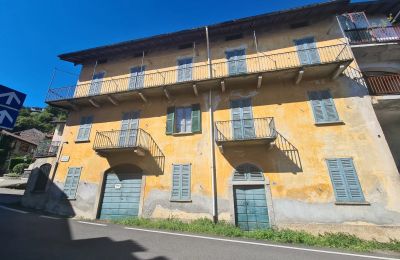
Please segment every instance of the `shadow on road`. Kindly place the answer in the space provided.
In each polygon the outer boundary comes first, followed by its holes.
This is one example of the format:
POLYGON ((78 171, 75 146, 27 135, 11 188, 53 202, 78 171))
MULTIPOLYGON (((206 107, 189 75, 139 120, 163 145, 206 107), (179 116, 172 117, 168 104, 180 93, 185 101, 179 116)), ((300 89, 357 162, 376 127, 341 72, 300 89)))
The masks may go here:
MULTIPOLYGON (((106 232, 115 232, 115 231, 96 226, 92 226, 78 223, 68 218, 57 218, 50 216, 39 215, 33 212, 25 214, 0 208, 0 259, 90 259, 140 259, 134 253, 144 253, 149 250, 131 239, 119 241, 113 241, 106 232)), ((9 205, 13 204, 18 207, 15 203, 20 201, 21 195, 0 193, 0 203, 9 205)), ((62 206, 69 205, 69 212, 73 212, 71 205, 64 194, 65 199, 62 206)), ((49 180, 50 187, 48 190, 58 189, 57 193, 64 193, 56 185, 51 185, 49 180)), ((155 259, 162 260, 167 258, 162 256, 150 258, 146 256, 146 259, 155 259)), ((155 241, 154 246, 158 245, 155 241)))

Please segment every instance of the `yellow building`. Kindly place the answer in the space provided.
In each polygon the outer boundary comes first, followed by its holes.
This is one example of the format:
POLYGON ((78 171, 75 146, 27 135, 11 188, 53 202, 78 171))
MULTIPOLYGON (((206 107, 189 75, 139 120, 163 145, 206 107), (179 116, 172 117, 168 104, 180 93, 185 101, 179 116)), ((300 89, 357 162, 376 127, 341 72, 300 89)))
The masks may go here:
MULTIPOLYGON (((374 111, 368 89, 350 74, 359 67, 335 14, 365 10, 364 4, 351 4, 346 0, 325 3, 235 20, 200 28, 187 30, 60 55, 61 60, 83 65, 79 80, 74 87, 50 88, 46 101, 50 105, 68 109, 69 114, 64 131, 62 146, 48 186, 47 210, 81 217, 105 219, 132 216, 151 218, 176 218, 188 220, 204 217, 234 223, 244 229, 280 227, 335 230, 335 224, 341 224, 343 230, 354 230, 361 225, 373 227, 400 225, 400 179, 393 157, 374 111)), ((388 5, 377 1, 370 5, 388 5)))

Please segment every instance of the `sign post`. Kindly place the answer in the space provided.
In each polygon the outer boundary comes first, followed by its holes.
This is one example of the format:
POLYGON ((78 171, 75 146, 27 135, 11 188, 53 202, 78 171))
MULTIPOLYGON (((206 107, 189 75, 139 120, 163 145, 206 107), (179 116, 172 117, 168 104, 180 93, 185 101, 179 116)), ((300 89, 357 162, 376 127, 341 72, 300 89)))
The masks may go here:
POLYGON ((5 129, 12 130, 15 124, 17 116, 18 116, 20 108, 21 108, 26 97, 26 94, 17 91, 4 86, 0 84, 0 129, 5 129))

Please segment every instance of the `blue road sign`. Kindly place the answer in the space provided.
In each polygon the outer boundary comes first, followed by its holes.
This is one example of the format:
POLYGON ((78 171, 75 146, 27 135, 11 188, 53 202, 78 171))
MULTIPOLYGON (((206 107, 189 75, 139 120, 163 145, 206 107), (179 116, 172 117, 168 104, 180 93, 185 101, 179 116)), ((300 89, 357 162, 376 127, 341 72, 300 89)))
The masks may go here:
POLYGON ((0 84, 0 129, 2 128, 12 130, 14 126, 17 117, 19 113, 19 109, 21 108, 26 97, 26 94, 17 91, 4 86, 0 84))

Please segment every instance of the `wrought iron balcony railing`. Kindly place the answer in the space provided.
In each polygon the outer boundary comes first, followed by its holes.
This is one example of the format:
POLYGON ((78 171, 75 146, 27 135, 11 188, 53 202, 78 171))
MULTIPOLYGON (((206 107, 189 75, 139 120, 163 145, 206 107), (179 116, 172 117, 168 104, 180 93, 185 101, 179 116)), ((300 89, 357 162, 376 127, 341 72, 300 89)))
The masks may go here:
POLYGON ((274 119, 271 117, 266 117, 264 118, 243 119, 239 120, 217 121, 215 122, 216 136, 216 142, 219 143, 236 141, 257 140, 275 140, 277 133, 275 128, 274 119))
POLYGON ((121 149, 125 149, 140 148, 146 151, 153 157, 161 171, 164 171, 165 157, 163 153, 157 144, 149 133, 142 129, 135 129, 117 130, 97 132, 95 138, 94 142, 93 149, 100 152, 103 151, 109 151, 121 149))
POLYGON ((331 63, 349 61, 354 59, 346 43, 328 46, 277 53, 273 52, 260 53, 253 55, 249 55, 244 59, 232 61, 217 61, 211 63, 212 74, 209 73, 209 65, 204 62, 182 69, 157 70, 143 71, 140 75, 132 76, 117 77, 94 82, 80 83, 74 86, 49 89, 46 99, 47 102, 62 100, 123 92, 139 89, 171 85, 186 82, 195 82, 213 79, 220 79, 233 76, 277 71, 331 63))
POLYGON ((385 95, 400 94, 400 74, 396 74, 392 75, 388 75, 370 76, 366 76, 366 80, 369 91, 371 95, 385 95))
POLYGON ((56 156, 61 142, 58 141, 44 140, 40 142, 39 142, 34 155, 36 158, 43 157, 51 157, 56 156))
POLYGON ((378 27, 372 27, 360 29, 355 29, 345 30, 345 35, 348 37, 350 44, 363 44, 380 43, 400 41, 400 25, 392 25, 394 26, 378 27))

